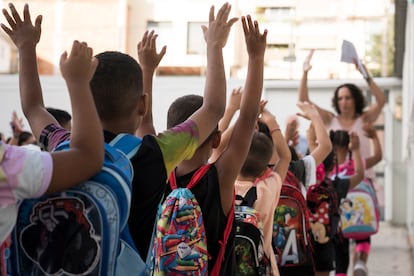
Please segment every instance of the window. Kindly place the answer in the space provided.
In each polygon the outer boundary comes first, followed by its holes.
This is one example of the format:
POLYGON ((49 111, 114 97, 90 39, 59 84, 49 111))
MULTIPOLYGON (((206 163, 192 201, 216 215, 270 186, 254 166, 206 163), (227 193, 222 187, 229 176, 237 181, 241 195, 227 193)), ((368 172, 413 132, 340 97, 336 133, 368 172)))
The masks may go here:
POLYGON ((172 23, 169 21, 148 21, 147 24, 147 30, 154 30, 157 35, 158 33, 157 44, 158 45, 167 45, 173 41, 172 30, 172 23))

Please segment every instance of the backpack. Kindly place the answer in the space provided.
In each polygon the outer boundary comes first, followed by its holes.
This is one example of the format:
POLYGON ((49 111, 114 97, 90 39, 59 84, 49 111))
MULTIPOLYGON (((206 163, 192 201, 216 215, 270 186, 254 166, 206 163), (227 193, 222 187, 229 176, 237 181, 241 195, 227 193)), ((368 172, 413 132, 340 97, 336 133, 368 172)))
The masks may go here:
MULTIPOLYGON (((10 248, 11 254, 8 265, 9 273, 15 275, 110 275, 119 274, 117 269, 131 269, 136 262, 129 263, 127 268, 121 266, 123 256, 140 258, 130 235, 127 222, 129 215, 133 169, 129 158, 137 153, 142 140, 132 135, 120 134, 110 143, 105 145, 105 160, 101 171, 90 179, 76 186, 61 192, 45 195, 36 199, 27 199, 20 202, 19 211, 15 228, 11 235, 12 243, 10 248)), ((69 140, 57 145, 55 152, 69 149, 69 140)))
POLYGON ((11 241, 10 236, 10 234, 3 242, 0 246, 0 275, 2 276, 6 276, 7 274, 7 261, 9 254, 9 249, 11 241))
MULTIPOLYGON (((224 256, 225 242, 223 242, 215 267, 209 269, 208 264, 209 256, 207 246, 206 235, 201 208, 191 189, 197 185, 210 168, 212 164, 208 164, 201 167, 195 172, 187 186, 184 188, 177 188, 175 172, 173 170, 169 178, 169 183, 172 190, 160 206, 158 211, 156 227, 152 246, 153 270, 153 275, 218 275, 221 263, 224 256)), ((224 236, 226 242, 230 232, 229 225, 231 226, 233 216, 229 213, 229 218, 224 236)))
POLYGON ((299 180, 292 172, 288 170, 286 177, 282 185, 279 201, 274 213, 273 234, 272 243, 279 269, 294 267, 313 266, 313 249, 310 237, 310 223, 309 212, 304 195, 302 194, 299 180))
POLYGON ((263 227, 259 212, 253 208, 254 204, 257 199, 257 193, 256 186, 252 186, 244 197, 236 194, 236 200, 242 202, 235 205, 235 221, 236 225, 235 242, 236 266, 236 275, 269 275, 271 270, 270 265, 270 260, 264 253, 264 244, 263 227))
POLYGON ((356 187, 349 191, 345 199, 341 200, 341 230, 345 238, 352 239, 365 239, 379 231, 379 223, 380 217, 379 212, 379 208, 375 190, 372 184, 368 179, 364 179, 356 187))
POLYGON ((309 186, 306 198, 307 205, 310 212, 310 223, 313 239, 317 242, 323 244, 331 240, 337 234, 340 217, 339 208, 338 195, 333 182, 338 180, 336 176, 334 180, 332 180, 326 176, 320 183, 309 186))

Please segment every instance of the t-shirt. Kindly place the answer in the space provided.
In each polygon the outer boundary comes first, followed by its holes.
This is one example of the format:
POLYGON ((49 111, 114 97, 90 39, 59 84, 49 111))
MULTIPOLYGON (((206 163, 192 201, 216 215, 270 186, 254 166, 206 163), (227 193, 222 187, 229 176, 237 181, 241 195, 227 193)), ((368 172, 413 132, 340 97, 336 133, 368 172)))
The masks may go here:
MULTIPOLYGON (((191 120, 187 120, 181 124, 156 136, 152 135, 147 135, 143 137, 141 145, 136 155, 131 158, 131 162, 133 166, 134 173, 130 213, 128 222, 131 235, 138 250, 142 258, 146 259, 156 217, 157 209, 166 189, 168 177, 173 168, 179 163, 185 159, 190 159, 199 145, 198 134, 198 129, 195 123, 191 120)), ((48 150, 52 149, 65 140, 69 139, 69 133, 61 127, 56 125, 50 125, 43 130, 40 141, 48 150)), ((109 142, 117 136, 115 134, 104 130, 105 142, 109 142)))
POLYGON ((50 153, 38 151, 21 147, 4 144, 0 142, 0 244, 5 240, 12 230, 15 224, 18 210, 17 204, 19 200, 38 197, 45 193, 50 184, 53 170, 53 161, 50 153))
MULTIPOLYGON (((257 199, 253 207, 259 212, 263 224, 264 242, 264 250, 266 255, 270 258, 272 269, 272 275, 279 275, 277 264, 273 250, 272 243, 273 228, 274 212, 279 200, 282 184, 280 176, 277 173, 273 172, 266 178, 262 179, 256 183, 257 195, 257 199)), ((243 198, 253 185, 252 181, 244 181, 236 180, 235 184, 236 194, 241 195, 243 198)))
MULTIPOLYGON (((223 241, 223 236, 227 223, 227 217, 224 213, 221 203, 220 190, 216 165, 212 165, 207 173, 202 177, 200 181, 195 187, 191 189, 201 208, 206 234, 207 246, 208 252, 211 257, 208 263, 209 271, 213 268, 216 262, 220 247, 219 241, 223 241)), ((220 275, 235 275, 235 267, 234 236, 234 222, 233 227, 229 237, 227 243, 224 259, 221 265, 220 275)), ((194 171, 185 175, 177 177, 177 187, 185 187, 190 181, 195 171, 194 171)), ((171 190, 168 185, 167 192, 167 195, 171 190)))

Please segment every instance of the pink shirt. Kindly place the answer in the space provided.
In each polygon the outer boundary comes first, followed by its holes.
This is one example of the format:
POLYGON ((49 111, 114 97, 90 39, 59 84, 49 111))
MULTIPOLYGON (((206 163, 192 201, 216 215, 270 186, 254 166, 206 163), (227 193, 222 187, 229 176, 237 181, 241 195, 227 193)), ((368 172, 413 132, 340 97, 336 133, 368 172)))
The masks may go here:
MULTIPOLYGON (((362 160, 364 161, 368 158, 372 156, 372 151, 370 138, 367 137, 363 129, 363 121, 361 117, 358 117, 355 121, 351 128, 347 129, 341 126, 339 120, 335 117, 334 116, 328 128, 330 130, 343 130, 355 132, 358 135, 360 143, 360 151, 362 160)), ((374 179, 375 175, 373 168, 370 168, 365 170, 365 177, 372 179, 374 179)))
MULTIPOLYGON (((260 180, 256 183, 257 195, 257 199, 254 205, 254 207, 260 214, 263 223, 264 243, 264 250, 266 255, 270 258, 272 269, 272 275, 279 275, 279 273, 275 256, 272 246, 273 225, 274 213, 278 203, 280 195, 282 183, 280 176, 273 171, 268 177, 260 180)), ((244 197, 249 190, 253 186, 253 182, 249 181, 242 181, 236 180, 235 184, 236 194, 240 195, 244 197)))
POLYGON ((50 153, 37 151, 32 149, 4 144, 0 142, 0 244, 4 241, 10 233, 14 227, 18 209, 17 204, 19 200, 38 197, 45 193, 51 181, 53 166, 52 158, 50 153))

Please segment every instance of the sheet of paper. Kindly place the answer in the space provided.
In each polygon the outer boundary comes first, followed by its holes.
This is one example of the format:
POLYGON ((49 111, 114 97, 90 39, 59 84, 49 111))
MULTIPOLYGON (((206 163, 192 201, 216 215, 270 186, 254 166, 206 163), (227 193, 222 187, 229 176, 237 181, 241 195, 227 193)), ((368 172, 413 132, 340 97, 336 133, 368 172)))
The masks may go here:
POLYGON ((358 56, 355 46, 351 42, 347 40, 343 40, 342 47, 341 57, 341 61, 343 62, 355 64, 355 60, 357 63, 357 65, 364 78, 368 78, 368 74, 364 68, 360 59, 358 56))

